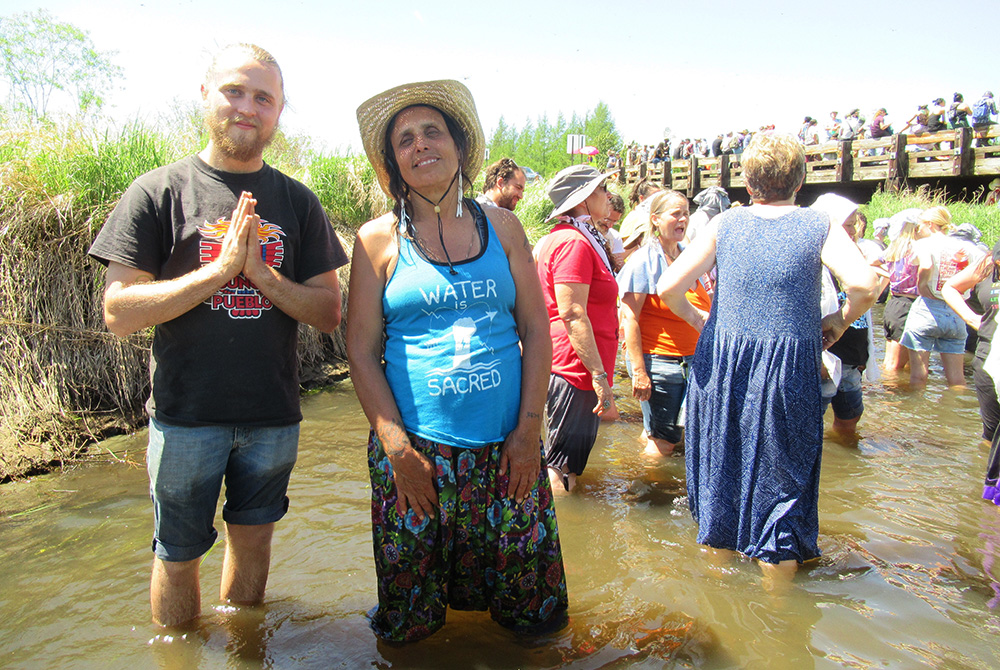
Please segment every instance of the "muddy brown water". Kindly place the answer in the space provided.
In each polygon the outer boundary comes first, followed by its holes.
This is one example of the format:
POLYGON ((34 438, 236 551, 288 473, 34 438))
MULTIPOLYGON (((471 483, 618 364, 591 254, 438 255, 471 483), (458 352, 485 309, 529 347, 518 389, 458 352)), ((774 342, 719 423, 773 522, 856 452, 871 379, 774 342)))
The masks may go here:
POLYGON ((203 618, 190 629, 165 636, 148 622, 151 515, 143 461, 146 433, 110 440, 97 448, 106 456, 55 474, 0 486, 0 667, 7 668, 461 668, 995 668, 1000 662, 1000 512, 979 498, 987 448, 982 443, 974 392, 946 390, 936 365, 928 389, 918 392, 891 378, 865 388, 866 411, 857 441, 836 440, 828 431, 824 447, 820 504, 821 560, 799 572, 790 592, 773 596, 761 588, 758 568, 746 560, 709 554, 695 543, 696 528, 686 507, 683 457, 652 460, 641 455, 637 405, 622 398, 625 421, 604 425, 579 493, 556 499, 571 601, 571 626, 542 639, 520 640, 492 623, 486 613, 450 613, 447 626, 425 642, 400 648, 377 643, 363 615, 374 603, 365 445, 367 426, 349 382, 305 399, 300 455, 290 489, 291 509, 278 527, 265 606, 240 610, 220 606, 216 599, 222 551, 218 545, 203 562, 203 618))

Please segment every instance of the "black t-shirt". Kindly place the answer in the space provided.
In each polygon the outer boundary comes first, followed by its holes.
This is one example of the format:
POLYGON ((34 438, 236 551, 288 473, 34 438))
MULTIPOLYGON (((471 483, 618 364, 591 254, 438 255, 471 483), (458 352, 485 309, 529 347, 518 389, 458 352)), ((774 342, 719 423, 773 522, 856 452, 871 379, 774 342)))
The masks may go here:
MULTIPOLYGON (((830 347, 829 351, 840 359, 844 365, 857 366, 867 366, 869 355, 869 331, 871 327, 870 318, 870 312, 866 312, 847 328, 839 340, 830 347)), ((834 276, 833 281, 838 290, 838 303, 842 306, 847 296, 840 291, 839 283, 834 276)))
MULTIPOLYGON (((253 174, 232 174, 212 169, 195 155, 143 175, 129 187, 90 249, 90 255, 105 264, 115 262, 150 273, 158 280, 170 280, 192 272, 217 257, 230 217, 242 191, 250 191, 257 201, 256 212, 261 217, 261 243, 267 264, 297 283, 344 265, 348 260, 316 196, 308 188, 267 165, 253 174)), ((300 421, 296 321, 276 308, 241 274, 205 301, 184 314, 155 328, 151 360, 152 394, 147 406, 150 415, 167 424, 186 425, 282 426, 300 421)))

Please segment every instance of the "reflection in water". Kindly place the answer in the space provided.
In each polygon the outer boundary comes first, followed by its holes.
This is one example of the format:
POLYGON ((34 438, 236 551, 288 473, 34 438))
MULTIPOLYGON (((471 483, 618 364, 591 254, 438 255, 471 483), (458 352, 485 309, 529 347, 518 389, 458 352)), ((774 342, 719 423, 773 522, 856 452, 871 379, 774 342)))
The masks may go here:
MULTIPOLYGON (((368 429, 349 384, 306 399, 299 461, 291 482, 289 515, 278 524, 266 605, 255 608, 222 607, 212 602, 223 555, 219 546, 202 563, 205 615, 190 629, 166 635, 148 623, 149 536, 152 523, 142 456, 145 434, 109 441, 108 448, 133 462, 86 463, 72 471, 0 487, 0 622, 0 665, 5 667, 192 668, 608 668, 641 667, 752 668, 895 667, 994 668, 1000 621, 1000 512, 979 499, 986 449, 981 443, 974 393, 944 389, 939 371, 926 390, 911 391, 905 380, 889 379, 865 390, 867 409, 854 439, 838 439, 829 431, 824 449, 820 504, 821 558, 800 570, 790 590, 780 595, 762 590, 760 569, 743 557, 698 546, 685 498, 683 453, 664 459, 643 456, 636 421, 605 423, 579 492, 556 499, 570 594, 570 626, 546 638, 522 640, 495 625, 485 613, 450 612, 447 627, 422 643, 398 648, 375 641, 363 615, 375 602, 365 448, 368 429)), ((624 416, 639 416, 625 383, 617 391, 624 416)))

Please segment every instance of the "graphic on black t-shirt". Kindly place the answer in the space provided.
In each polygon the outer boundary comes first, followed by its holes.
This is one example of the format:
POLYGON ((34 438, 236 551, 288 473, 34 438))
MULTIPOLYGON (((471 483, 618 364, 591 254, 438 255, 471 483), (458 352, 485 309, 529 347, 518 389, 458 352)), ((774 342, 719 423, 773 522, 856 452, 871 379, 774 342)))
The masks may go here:
MULTIPOLYGON (((232 279, 205 302, 214 310, 222 309, 227 311, 231 318, 259 318, 263 311, 271 309, 272 304, 242 273, 232 279)), ((281 266, 284 256, 284 245, 281 237, 285 235, 284 231, 275 224, 261 220, 258 230, 263 261, 270 267, 277 268, 281 266)), ((205 222, 198 230, 202 237, 199 243, 200 261, 203 265, 211 262, 219 256, 223 240, 231 222, 226 219, 220 218, 214 223, 205 222)))

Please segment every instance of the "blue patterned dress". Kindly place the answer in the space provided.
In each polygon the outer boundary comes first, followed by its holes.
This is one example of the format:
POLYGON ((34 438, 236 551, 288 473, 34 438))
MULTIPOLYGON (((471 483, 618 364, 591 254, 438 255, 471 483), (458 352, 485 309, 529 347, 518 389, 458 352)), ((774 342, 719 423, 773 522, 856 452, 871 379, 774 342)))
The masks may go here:
POLYGON ((749 208, 738 208, 724 213, 719 224, 717 250, 718 283, 712 311, 699 340, 688 389, 686 463, 689 507, 699 527, 697 542, 715 547, 732 549, 770 563, 791 559, 802 561, 818 556, 818 492, 822 443, 822 407, 820 391, 821 321, 820 307, 821 251, 830 227, 826 214, 798 208, 774 220, 755 216, 749 208))

